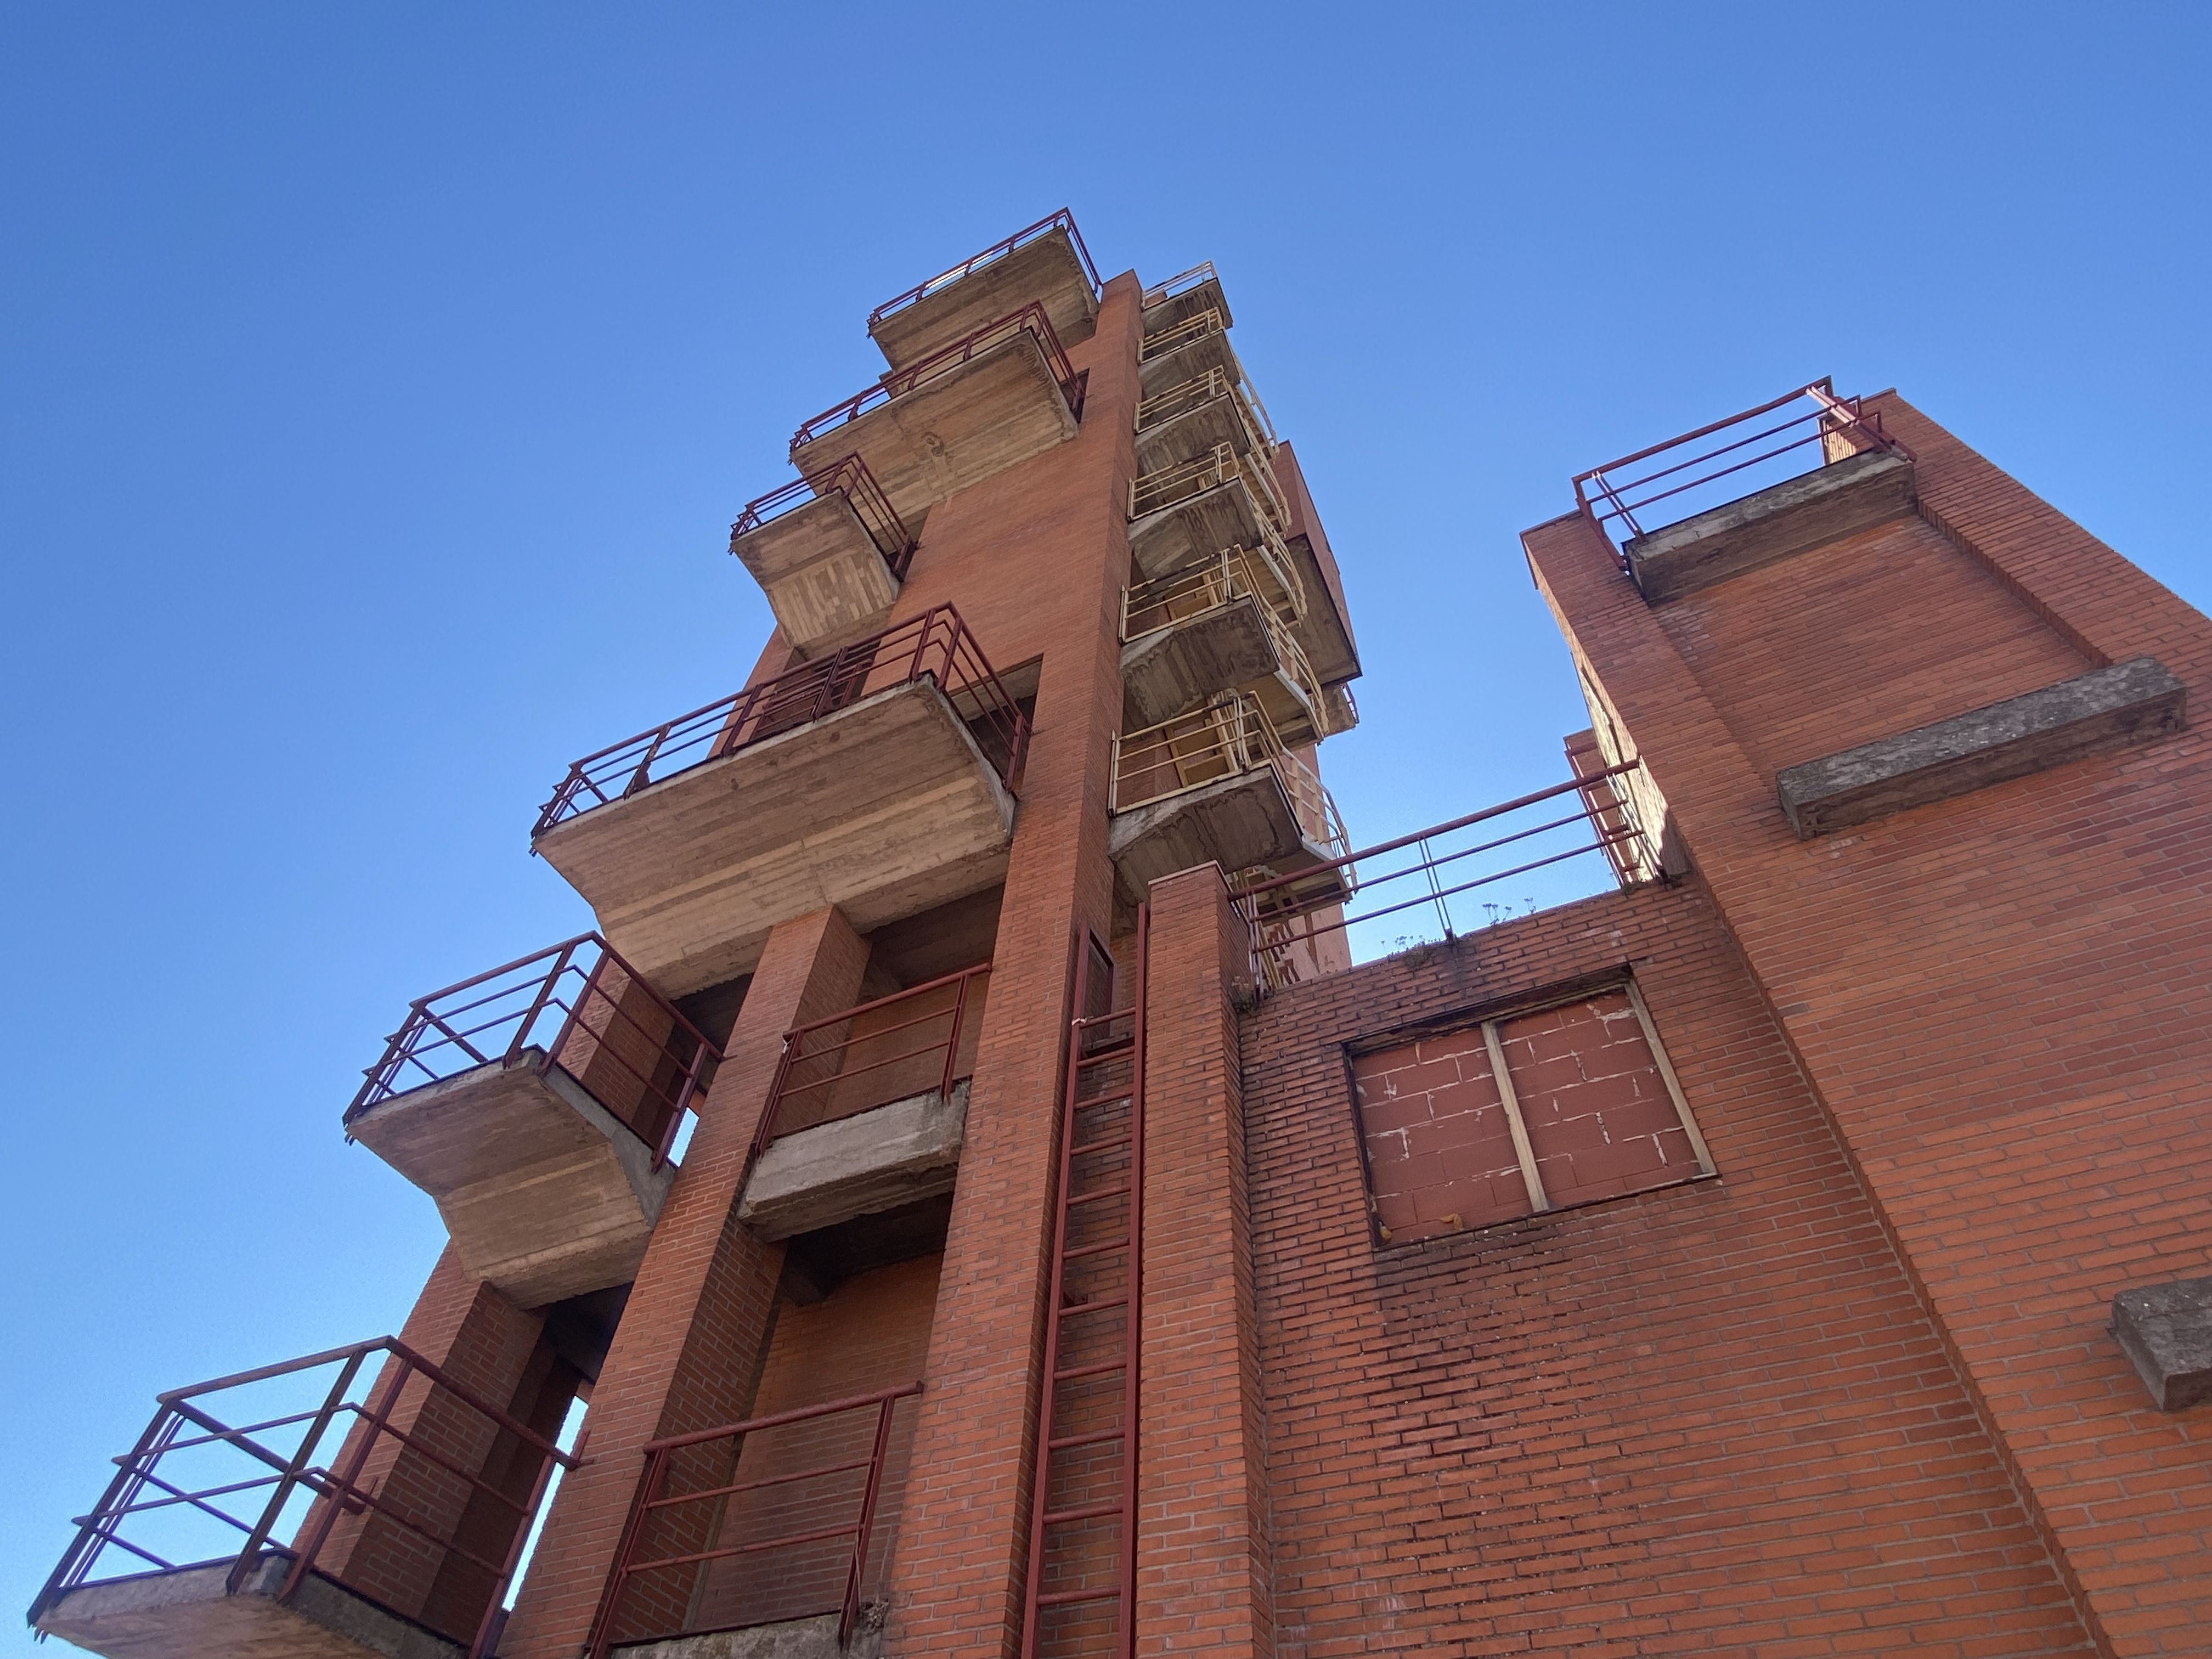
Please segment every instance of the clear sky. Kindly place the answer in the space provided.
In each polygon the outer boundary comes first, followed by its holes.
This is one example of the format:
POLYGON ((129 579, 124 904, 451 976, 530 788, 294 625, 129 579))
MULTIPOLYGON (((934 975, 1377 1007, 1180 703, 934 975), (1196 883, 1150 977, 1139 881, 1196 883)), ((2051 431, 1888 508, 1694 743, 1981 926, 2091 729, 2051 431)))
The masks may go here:
POLYGON ((1559 737, 1583 723, 1563 652, 1529 586, 1516 532, 1567 508, 1574 471, 1817 377, 1905 394, 2195 603, 2212 601, 2203 510, 2212 427, 2206 276, 2211 9, 2199 4, 962 7, 76 5, 0 8, 0 658, 13 803, 2 818, 9 1046, 0 1289, 0 1646, 158 1389, 397 1328, 441 1238, 430 1202, 338 1132, 338 1114, 410 997, 586 927, 585 907, 526 848, 532 813, 569 759, 735 688, 769 626, 764 603, 723 547, 736 508, 783 477, 791 428, 881 368, 862 325, 871 305, 1065 203, 1103 270, 1158 278, 1212 258, 1236 305, 1238 350, 1304 465, 1343 564, 1364 654, 1363 726, 1323 756, 1355 842, 1370 842, 1559 780, 1559 737))

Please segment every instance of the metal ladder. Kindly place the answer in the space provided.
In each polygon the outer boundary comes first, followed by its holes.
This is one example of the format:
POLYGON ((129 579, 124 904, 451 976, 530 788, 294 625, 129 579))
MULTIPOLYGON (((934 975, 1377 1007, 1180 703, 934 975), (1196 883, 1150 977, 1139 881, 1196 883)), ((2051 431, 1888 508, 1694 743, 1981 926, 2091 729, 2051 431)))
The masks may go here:
POLYGON ((1091 940, 1079 963, 1066 1055, 1041 1401, 1031 1465, 1031 1522, 1021 1655, 1027 1659, 1052 1655, 1133 1655, 1141 1287, 1146 958, 1150 912, 1139 907, 1133 997, 1127 1007, 1091 1015, 1084 1011, 1112 998, 1112 960, 1091 940))

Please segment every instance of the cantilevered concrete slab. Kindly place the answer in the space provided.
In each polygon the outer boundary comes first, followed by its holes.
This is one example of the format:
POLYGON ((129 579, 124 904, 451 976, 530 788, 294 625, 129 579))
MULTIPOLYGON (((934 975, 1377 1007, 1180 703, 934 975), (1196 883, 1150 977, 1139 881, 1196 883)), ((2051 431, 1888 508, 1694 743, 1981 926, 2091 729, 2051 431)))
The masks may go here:
POLYGON ((1233 391, 1227 390, 1194 402, 1166 419, 1139 427, 1135 437, 1138 473, 1141 476, 1182 463, 1202 459, 1226 444, 1242 457, 1264 443, 1233 391))
POLYGON ((495 1062, 379 1102, 347 1121, 347 1132, 434 1199, 463 1264, 520 1307, 531 1308, 633 1281, 673 1176, 673 1165, 654 1166, 654 1151, 563 1069, 544 1066, 545 1050, 530 1047, 506 1063, 495 1062))
POLYGON ((1148 398, 1188 380, 1201 377, 1210 370, 1219 369, 1231 378, 1241 378, 1242 372, 1226 332, 1225 313, 1221 320, 1206 326, 1192 326, 1188 334, 1171 341, 1148 328, 1146 344, 1140 356, 1139 376, 1142 392, 1148 398))
POLYGON ((1218 278, 1210 275, 1199 283, 1165 300, 1145 305, 1142 311, 1142 326, 1145 335, 1157 335, 1209 310, 1219 312, 1225 326, 1233 326, 1233 317, 1218 278))
POLYGON ((872 321, 869 331, 893 370, 903 368, 1030 304, 1041 303, 1062 344, 1076 344, 1093 333, 1098 302, 1089 277, 1065 228, 1059 228, 945 284, 912 303, 872 321))
POLYGON ((604 935, 633 967, 666 996, 681 996, 750 970, 772 926, 835 903, 862 933, 992 886, 1004 878, 1015 802, 946 696, 927 678, 886 690, 822 718, 664 779, 631 797, 579 814, 538 836, 533 845, 594 908, 604 935))
POLYGON ((884 1619, 881 1602, 864 1602, 848 1642, 841 1648, 837 1638, 840 1614, 833 1612, 792 1620, 616 1647, 610 1651, 621 1659, 874 1659, 880 1650, 884 1619))
POLYGON ((1078 421, 1035 333, 1015 329, 1006 338, 851 420, 837 422, 808 441, 793 444, 789 459, 805 474, 851 453, 859 453, 898 515, 916 523, 927 508, 949 495, 1075 435, 1078 421))
POLYGON ((964 1080, 954 1085, 949 1100, 936 1090, 777 1138, 749 1175, 738 1209, 738 1217, 769 1240, 785 1239, 863 1216, 882 1213, 953 1190, 963 1144, 969 1088, 964 1080))
POLYGON ((759 582, 786 638, 809 657, 877 631, 886 619, 901 585, 845 494, 835 489, 732 540, 732 550, 759 582))
POLYGON ((1202 706, 1224 690, 1246 690, 1255 695, 1282 740, 1293 744, 1310 743, 1321 735, 1319 714, 1285 661, 1256 598, 1243 597, 1155 630, 1124 644, 1121 652, 1125 696, 1134 716, 1132 727, 1151 726, 1202 706))
POLYGON ((1141 899, 1152 880, 1211 861, 1231 875, 1260 864, 1312 863, 1329 856, 1304 839, 1285 789, 1272 767, 1264 766, 1112 815, 1109 851, 1127 894, 1141 899))
POLYGON ((1622 546, 1638 586, 1650 603, 1661 603, 1911 513, 1917 499, 1914 465, 1899 453, 1869 450, 1628 541, 1622 546))
POLYGON ((1307 601, 1304 612, 1291 629, 1323 686, 1334 685, 1359 676, 1362 672, 1352 635, 1310 536, 1302 533, 1286 538, 1284 543, 1307 601))
POLYGON ((1146 579, 1156 579, 1219 556, 1225 549, 1261 546, 1267 522, 1246 480, 1238 476, 1135 518, 1129 528, 1131 554, 1146 579))
POLYGON ((317 1574, 309 1574, 289 1604, 274 1600, 292 1565, 288 1558, 270 1552, 256 1561, 237 1595, 225 1593, 232 1561, 92 1583, 70 1591, 36 1620, 37 1630, 111 1659, 464 1659, 468 1645, 445 1639, 317 1574))

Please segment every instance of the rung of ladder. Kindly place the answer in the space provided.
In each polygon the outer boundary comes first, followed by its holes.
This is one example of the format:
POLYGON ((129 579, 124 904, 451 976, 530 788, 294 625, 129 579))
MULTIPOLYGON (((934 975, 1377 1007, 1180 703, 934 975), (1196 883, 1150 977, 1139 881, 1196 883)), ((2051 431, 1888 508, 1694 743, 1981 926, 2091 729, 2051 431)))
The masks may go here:
POLYGON ((1071 1249, 1063 1253, 1063 1261, 1070 1261, 1093 1255, 1117 1249, 1127 1249, 1130 1242, 1126 1235, 1119 1238, 1104 1241, 1071 1249))
POLYGON ((1055 1451, 1121 1438, 1126 1431, 1121 1425, 1091 1431, 1082 1434, 1055 1438, 1048 1442, 1048 1448, 1055 1451))
POLYGON ((1048 1511, 1043 1518, 1047 1526, 1070 1523, 1073 1522, 1109 1515, 1119 1516, 1123 1511, 1121 1500, 1114 1499, 1060 1511, 1048 1511))
POLYGON ((1077 1603, 1119 1599, 1121 1594, 1119 1586, 1103 1589, 1076 1590, 1041 1593, 1036 1599, 1039 1606, 1061 1606, 1077 1603))
POLYGON ((1058 1316, 1064 1318, 1075 1315, 1104 1311, 1127 1305, 1128 1298, 1125 1295, 1098 1301, 1091 1301, 1062 1306, 1056 1310, 1058 1316))
POLYGON ((1053 1382, 1075 1380, 1091 1376, 1126 1370, 1127 1358, 1121 1358, 1054 1372, 1053 1382))
POLYGON ((1130 1143, 1131 1137, 1126 1133, 1117 1136, 1097 1141, 1078 1146, 1071 1149, 1069 1155, 1071 1158, 1083 1157, 1125 1146, 1130 1143))
POLYGON ((1071 1195, 1066 1201, 1067 1207, 1072 1208, 1077 1206, 1100 1201, 1110 1198, 1127 1195, 1131 1189, 1127 1182, 1121 1185, 1092 1192, 1071 1195))

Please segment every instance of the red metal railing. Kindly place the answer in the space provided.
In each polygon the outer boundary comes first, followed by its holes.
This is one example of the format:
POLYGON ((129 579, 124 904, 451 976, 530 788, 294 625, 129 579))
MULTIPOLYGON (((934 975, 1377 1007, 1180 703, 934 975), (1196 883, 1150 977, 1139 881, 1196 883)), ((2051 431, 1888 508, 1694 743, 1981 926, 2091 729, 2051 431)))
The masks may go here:
POLYGON ((748 504, 731 529, 731 550, 734 555, 742 538, 793 510, 832 493, 843 495, 895 577, 902 580, 917 544, 858 454, 853 454, 771 491, 748 504))
POLYGON ((1573 479, 1578 507, 1614 544, 1624 570, 1630 565, 1616 544, 1733 499, 1781 478, 1740 477, 1808 447, 1819 449, 1822 463, 1872 449, 1892 450, 1911 459, 1910 451, 1883 431, 1879 412, 1863 409, 1861 398, 1838 398, 1826 377, 1761 404, 1591 469, 1573 479), (1638 515, 1663 503, 1667 516, 1647 526, 1638 515), (1763 419, 1802 400, 1811 406, 1767 422, 1763 419), (1723 494, 1711 489, 1725 478, 1736 480, 1723 494), (1616 476, 1622 468, 1639 468, 1632 476, 1616 476))
POLYGON ((978 270, 1058 229, 1065 229, 1085 272, 1092 295, 1096 297, 1101 288, 1099 276, 1069 210, 1065 208, 991 246, 963 263, 937 275, 877 307, 868 316, 866 325, 871 331, 880 319, 904 309, 978 270))
POLYGON ((1657 849, 1634 815, 1626 790, 1596 793, 1598 784, 1636 772, 1642 762, 1633 760, 1299 871, 1242 887, 1234 902, 1253 931, 1255 978, 1268 989, 1296 982, 1304 975, 1297 954, 1303 950, 1310 966, 1318 940, 1389 916, 1431 908, 1446 940, 1463 932, 1451 909, 1450 899, 1498 882, 1591 854, 1604 854, 1624 881, 1659 877, 1657 849), (1388 889, 1388 901, 1349 915, 1341 908, 1347 884, 1315 879, 1330 871, 1343 871, 1352 890, 1371 899, 1388 889), (1411 848, 1413 860, 1377 869, 1374 861, 1411 848), (1482 826, 1468 844, 1454 844, 1451 838, 1482 826), (1505 850, 1509 862, 1502 869, 1486 856, 1505 850), (1531 810, 1556 800, 1562 810, 1538 814, 1531 810))
POLYGON ((1008 789, 1018 792, 1030 723, 952 606, 941 605, 868 639, 695 710, 574 763, 539 814, 532 838, 567 820, 635 794, 650 785, 837 711, 878 693, 928 678, 951 700, 1008 789))
POLYGON ((537 1072, 563 1071, 655 1149, 655 1164, 666 1159, 687 1111, 691 1111, 720 1060, 720 1052, 597 934, 588 933, 416 1000, 343 1116, 348 1125, 386 1099, 486 1066, 512 1064, 534 1048, 537 1072))
POLYGON ((878 383, 809 419, 793 434, 792 447, 797 448, 1026 331, 1035 337, 1048 369, 1057 381, 1074 420, 1081 420, 1084 377, 1073 369, 1042 304, 1031 303, 982 327, 899 371, 885 375, 878 383))
POLYGON ((234 1594, 264 1554, 289 1559, 291 1565, 275 1600, 289 1603, 311 1572, 346 1585, 346 1571, 318 1565, 342 1516, 357 1524, 372 1516, 429 1546, 442 1564, 459 1561, 483 1575, 489 1593, 473 1632, 443 1632, 477 1659, 488 1650, 504 1597, 555 1468, 575 1468, 584 1448, 568 1453, 482 1398, 395 1339, 388 1336, 161 1394, 152 1420, 90 1514, 76 1518, 79 1532, 32 1607, 33 1621, 87 1583, 111 1546, 134 1559, 117 1578, 232 1563, 227 1586, 234 1594), (465 1410, 538 1456, 531 1479, 497 1483, 447 1456, 443 1438, 396 1426, 392 1419, 410 1383, 418 1380, 432 1396, 465 1410), (435 1505, 451 1516, 497 1515, 508 1540, 497 1557, 474 1552, 453 1537, 454 1525, 426 1524, 406 1498, 420 1484, 363 1475, 378 1452, 415 1459, 468 1492, 467 1500, 435 1505), (336 1376, 317 1403, 234 1425, 216 1415, 211 1396, 258 1389, 250 1403, 292 1402, 284 1382, 331 1366, 336 1376), (388 1356, 362 1399, 354 1397, 369 1356, 388 1356), (242 1534, 244 1547, 205 1555, 204 1539, 227 1540, 242 1534), (258 1514, 232 1512, 264 1492, 258 1514), (290 1543, 271 1542, 279 1528, 298 1528, 290 1543))
MULTIPOLYGON (((1128 1007, 1072 1020, 1066 1052, 1040 1408, 1031 1453, 1030 1540, 1020 1659, 1110 1645, 1117 1659, 1133 1655, 1141 1357, 1145 1157, 1146 1020, 1149 906, 1138 907, 1133 996, 1128 1007), (1097 1623, 1096 1610, 1113 1603, 1113 1627, 1097 1623)), ((1093 943, 1078 965, 1075 1008, 1110 1004, 1113 960, 1093 943)))
POLYGON ((780 1064, 753 1143, 752 1156, 764 1152, 777 1137, 933 1091, 945 1097, 970 1072, 992 965, 986 962, 787 1031, 780 1064))
MULTIPOLYGON (((644 1470, 618 1545, 613 1568, 584 1651, 592 1659, 603 1659, 623 1621, 625 1595, 642 1575, 691 1568, 694 1581, 714 1563, 851 1538, 851 1551, 839 1613, 839 1644, 848 1638, 857 1617, 897 1402, 921 1393, 920 1381, 647 1443, 644 1470), (743 1510, 730 1502, 743 1495, 864 1472, 852 1522, 721 1545, 708 1540, 728 1532, 743 1510), (872 1407, 877 1414, 872 1448, 865 1456, 738 1480, 746 1437, 872 1407), (710 1471, 707 1487, 671 1494, 666 1489, 672 1475, 710 1471), (674 1512, 691 1505, 712 1505, 706 1513, 678 1517, 674 1512), (672 1551, 647 1555, 653 1541, 675 1544, 672 1551), (718 1454, 707 1449, 729 1442, 718 1454)), ((623 1644, 709 1632, 711 1626, 653 1632, 622 1630, 623 1644)))

